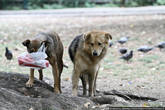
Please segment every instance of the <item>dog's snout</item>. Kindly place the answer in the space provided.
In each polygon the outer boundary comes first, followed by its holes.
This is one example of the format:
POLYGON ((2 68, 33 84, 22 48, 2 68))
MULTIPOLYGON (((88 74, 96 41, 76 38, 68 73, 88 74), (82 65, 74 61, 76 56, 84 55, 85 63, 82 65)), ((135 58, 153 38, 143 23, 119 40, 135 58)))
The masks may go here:
POLYGON ((97 52, 95 50, 93 53, 93 56, 98 56, 97 52))

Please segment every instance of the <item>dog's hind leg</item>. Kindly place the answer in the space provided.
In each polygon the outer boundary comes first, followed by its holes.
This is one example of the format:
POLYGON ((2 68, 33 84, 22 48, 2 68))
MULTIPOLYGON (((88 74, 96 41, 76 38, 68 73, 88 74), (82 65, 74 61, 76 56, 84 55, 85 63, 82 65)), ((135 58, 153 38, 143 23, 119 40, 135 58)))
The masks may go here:
POLYGON ((79 81, 80 73, 79 69, 75 66, 74 67, 72 78, 72 94, 73 96, 77 96, 78 83, 79 81))
POLYGON ((63 60, 58 61, 59 63, 58 62, 59 74, 59 88, 60 86, 59 90, 60 88, 60 93, 62 93, 61 86, 61 76, 63 69, 64 65, 63 64, 63 60))
POLYGON ((60 94, 61 93, 60 90, 61 86, 60 88, 60 76, 58 67, 56 61, 53 66, 52 64, 52 68, 54 80, 54 89, 55 93, 60 94))
POLYGON ((81 75, 80 78, 82 82, 83 90, 83 95, 86 96, 87 94, 87 90, 86 86, 87 84, 86 75, 81 75))
POLYGON ((39 80, 43 80, 43 73, 41 68, 39 71, 38 69, 39 75, 39 80))
POLYGON ((54 92, 58 94, 60 94, 60 87, 61 89, 60 84, 60 77, 59 70, 57 62, 56 58, 57 59, 55 56, 54 58, 50 59, 48 59, 52 67, 52 71, 54 82, 54 92))

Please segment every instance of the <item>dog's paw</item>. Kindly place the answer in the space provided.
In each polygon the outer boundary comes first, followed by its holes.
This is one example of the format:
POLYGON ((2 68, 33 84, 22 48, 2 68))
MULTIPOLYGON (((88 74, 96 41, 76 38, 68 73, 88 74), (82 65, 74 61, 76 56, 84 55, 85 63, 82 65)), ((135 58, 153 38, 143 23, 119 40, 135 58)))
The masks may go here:
POLYGON ((89 97, 94 97, 94 96, 93 92, 92 94, 89 94, 89 97))
POLYGON ((33 85, 33 81, 30 81, 30 80, 26 83, 26 87, 32 87, 33 85))
POLYGON ((77 90, 72 90, 72 96, 77 96, 77 90))
POLYGON ((61 93, 60 90, 56 89, 54 89, 55 94, 60 94, 61 93))

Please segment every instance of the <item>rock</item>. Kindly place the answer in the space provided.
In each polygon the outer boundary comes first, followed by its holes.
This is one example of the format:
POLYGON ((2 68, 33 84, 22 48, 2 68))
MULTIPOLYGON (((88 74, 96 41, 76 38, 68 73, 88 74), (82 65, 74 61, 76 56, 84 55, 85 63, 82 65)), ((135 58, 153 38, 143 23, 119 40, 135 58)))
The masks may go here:
POLYGON ((93 102, 86 98, 77 97, 73 97, 70 95, 63 94, 57 95, 59 94, 54 94, 53 89, 53 87, 42 81, 35 79, 34 85, 35 86, 31 88, 27 88, 26 89, 25 84, 28 79, 28 75, 26 75, 15 73, 10 73, 0 72, 0 110, 86 110, 91 108, 94 104, 93 102), (86 103, 88 103, 88 108, 86 107, 86 103))

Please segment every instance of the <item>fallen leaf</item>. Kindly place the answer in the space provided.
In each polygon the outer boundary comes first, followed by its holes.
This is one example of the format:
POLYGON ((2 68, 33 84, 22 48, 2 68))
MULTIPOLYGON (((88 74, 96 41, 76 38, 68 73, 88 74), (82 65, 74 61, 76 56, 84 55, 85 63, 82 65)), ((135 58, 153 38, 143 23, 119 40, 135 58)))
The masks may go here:
POLYGON ((148 107, 148 105, 149 104, 145 103, 141 106, 144 107, 148 107))

